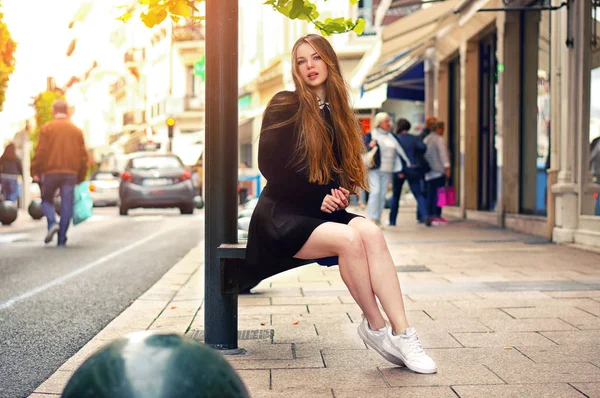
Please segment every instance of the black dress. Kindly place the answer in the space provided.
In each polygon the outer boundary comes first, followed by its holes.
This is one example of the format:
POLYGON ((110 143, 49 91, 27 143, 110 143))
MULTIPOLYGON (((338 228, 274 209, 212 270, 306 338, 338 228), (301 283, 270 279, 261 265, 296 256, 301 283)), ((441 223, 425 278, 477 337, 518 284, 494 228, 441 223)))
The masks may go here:
MULTIPOLYGON (((326 222, 334 222, 346 224, 355 217, 360 217, 341 209, 330 214, 320 210, 324 198, 334 188, 339 188, 338 177, 336 174, 326 186, 308 182, 308 173, 297 166, 293 166, 300 133, 294 122, 278 128, 265 130, 270 126, 292 118, 300 108, 296 92, 282 91, 274 96, 264 113, 259 144, 258 162, 261 173, 267 180, 267 184, 262 192, 252 216, 249 228, 246 258, 248 264, 262 265, 271 267, 276 264, 278 259, 288 259, 293 257, 303 246, 316 228, 326 222), (295 104, 282 109, 271 105, 291 98, 295 99, 295 104)), ((332 128, 331 114, 327 105, 321 111, 321 116, 330 129, 332 128)), ((339 164, 341 156, 340 150, 334 140, 333 144, 335 157, 339 164)), ((324 265, 335 265, 330 262, 324 261, 324 265)))

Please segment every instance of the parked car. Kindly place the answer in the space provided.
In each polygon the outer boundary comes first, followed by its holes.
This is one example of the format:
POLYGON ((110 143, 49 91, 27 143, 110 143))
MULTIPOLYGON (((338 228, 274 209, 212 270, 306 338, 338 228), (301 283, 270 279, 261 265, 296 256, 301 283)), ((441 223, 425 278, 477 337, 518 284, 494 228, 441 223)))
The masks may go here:
POLYGON ((97 171, 91 175, 89 185, 90 192, 93 200, 94 206, 115 206, 118 204, 119 196, 119 172, 101 171, 97 171))
POLYGON ((194 214, 194 200, 195 192, 193 188, 191 179, 192 175, 190 171, 185 168, 179 157, 173 154, 139 152, 130 155, 121 177, 119 188, 119 213, 126 216, 129 210, 135 208, 165 208, 176 207, 180 209, 181 214, 194 214))

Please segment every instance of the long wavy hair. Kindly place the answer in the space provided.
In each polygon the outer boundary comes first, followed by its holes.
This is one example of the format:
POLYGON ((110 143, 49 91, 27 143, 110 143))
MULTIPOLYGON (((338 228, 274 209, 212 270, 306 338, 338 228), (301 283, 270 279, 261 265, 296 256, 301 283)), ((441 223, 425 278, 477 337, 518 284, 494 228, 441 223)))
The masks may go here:
POLYGON ((347 86, 341 74, 338 58, 330 43, 324 37, 314 34, 309 34, 297 40, 292 51, 292 74, 296 89, 297 99, 290 96, 288 104, 277 104, 283 106, 288 106, 299 101, 299 108, 297 113, 289 122, 295 122, 300 132, 295 164, 306 171, 310 182, 324 185, 330 181, 334 172, 339 175, 340 185, 354 193, 358 187, 367 190, 366 173, 361 156, 364 149, 360 124, 350 104, 347 86), (328 75, 326 82, 326 94, 331 112, 333 125, 333 132, 328 132, 327 125, 320 116, 320 111, 316 94, 305 84, 298 69, 296 60, 298 47, 305 43, 309 44, 327 65, 328 75), (332 134, 340 150, 341 164, 337 164, 334 152, 332 134))

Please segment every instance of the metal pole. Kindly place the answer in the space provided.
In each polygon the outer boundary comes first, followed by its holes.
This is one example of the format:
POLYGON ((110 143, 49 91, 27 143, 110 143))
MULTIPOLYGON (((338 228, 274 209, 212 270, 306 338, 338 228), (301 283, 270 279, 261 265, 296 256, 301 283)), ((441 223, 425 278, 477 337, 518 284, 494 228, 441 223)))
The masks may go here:
POLYGON ((222 295, 220 264, 217 255, 217 247, 223 243, 237 243, 237 201, 238 117, 237 99, 238 87, 238 7, 237 0, 206 1, 206 94, 207 99, 206 118, 206 146, 205 169, 206 176, 205 191, 206 195, 205 246, 205 343, 219 350, 237 350, 237 295, 222 295))

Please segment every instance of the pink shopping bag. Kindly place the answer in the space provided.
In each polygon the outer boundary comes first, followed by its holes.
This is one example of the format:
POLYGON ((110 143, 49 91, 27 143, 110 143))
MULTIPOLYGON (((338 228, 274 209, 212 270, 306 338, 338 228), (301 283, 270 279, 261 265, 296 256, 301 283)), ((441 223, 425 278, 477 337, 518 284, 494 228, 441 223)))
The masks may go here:
POLYGON ((454 206, 456 203, 455 190, 454 186, 447 186, 438 188, 437 195, 437 207, 454 206))

